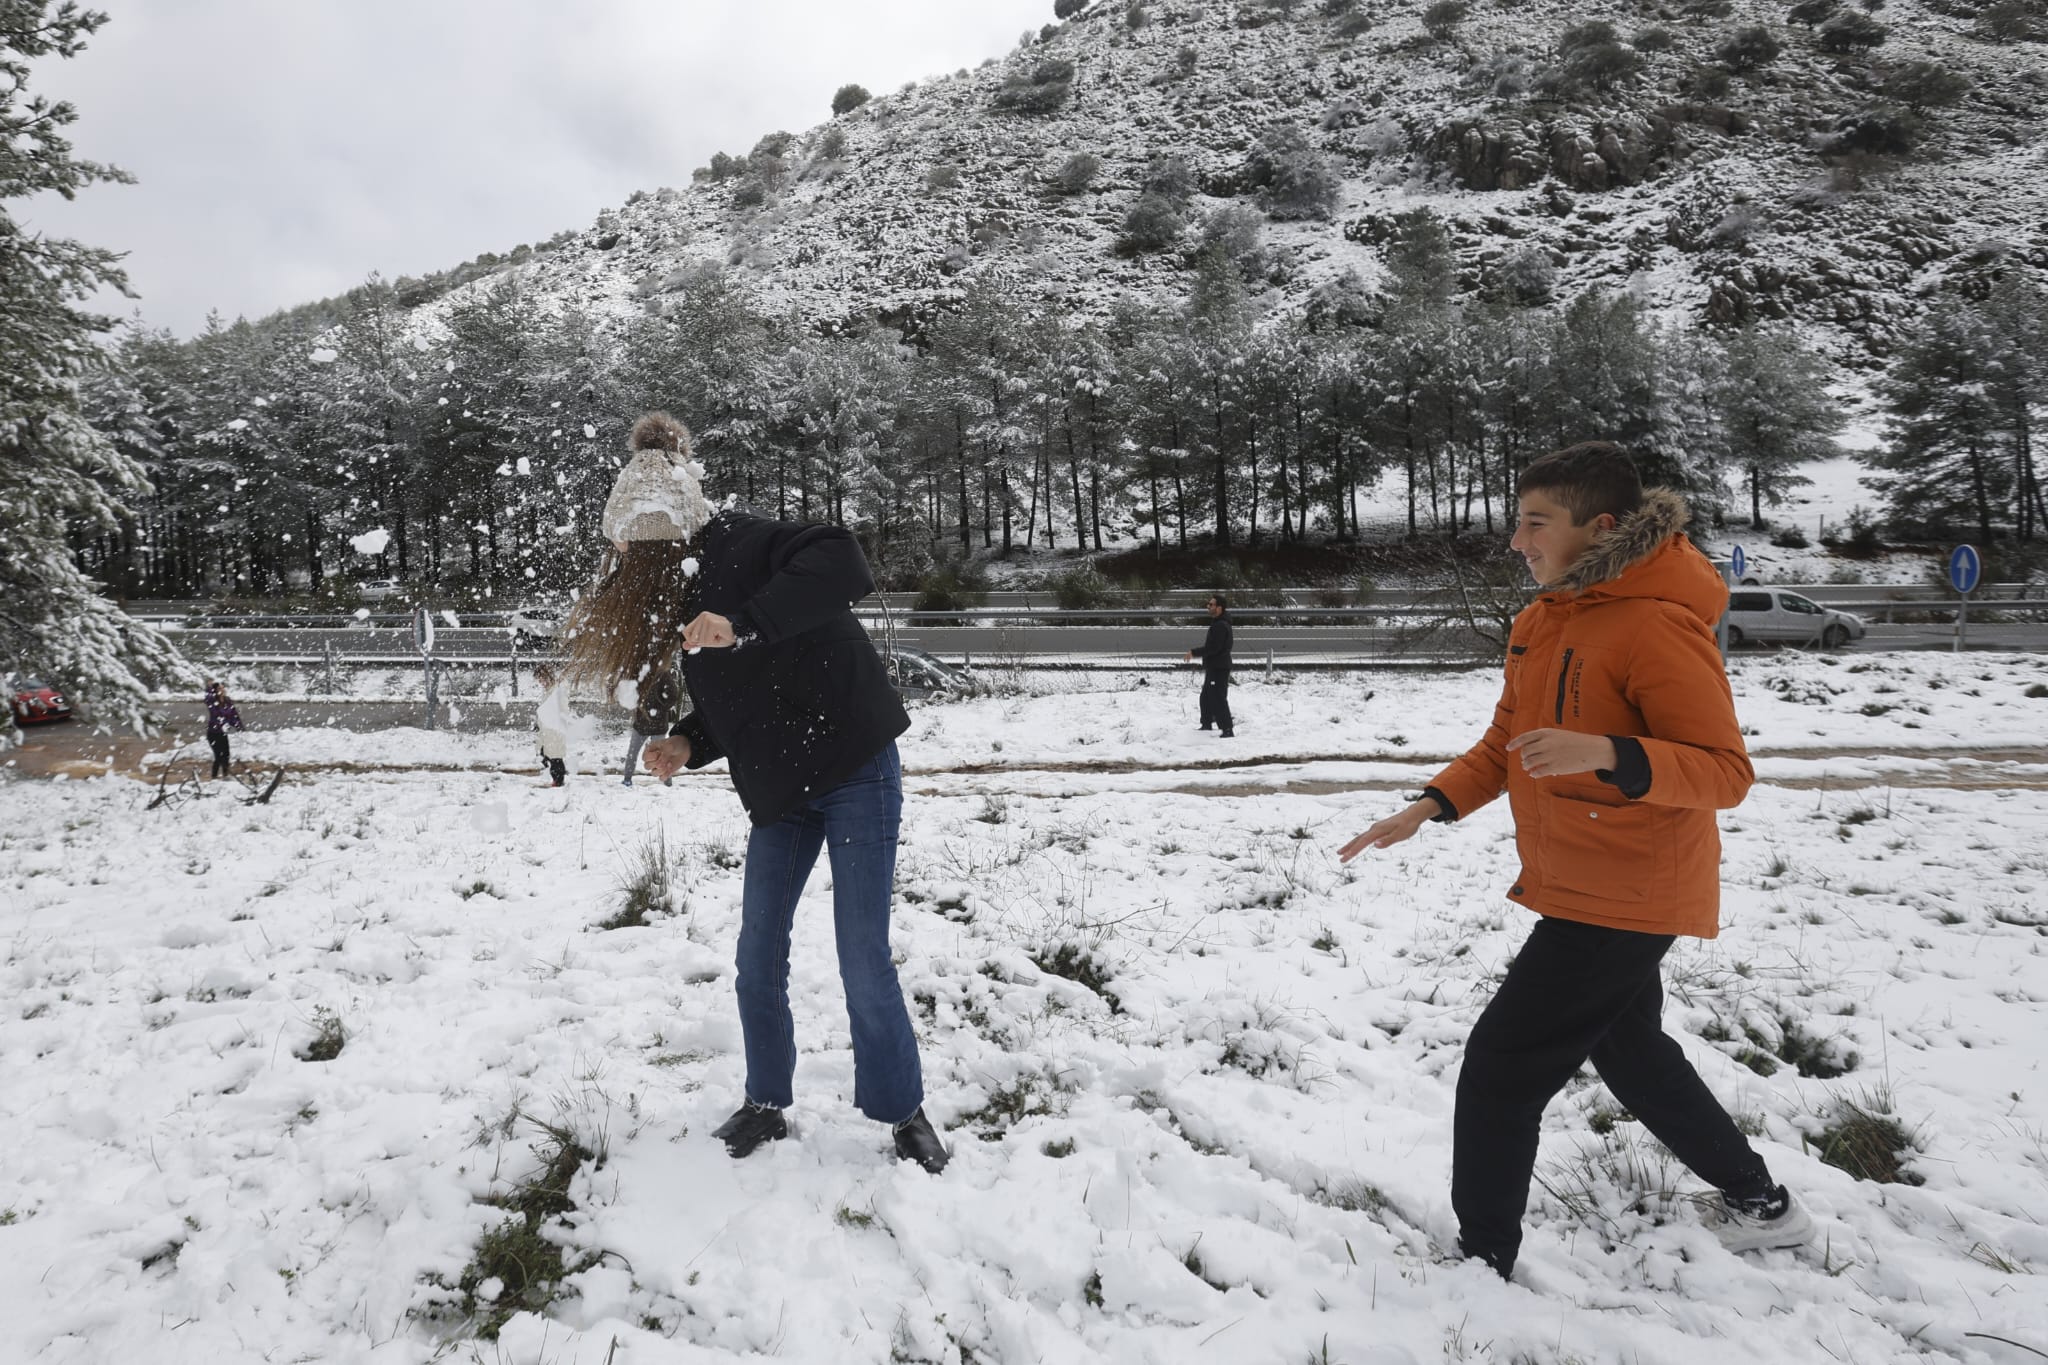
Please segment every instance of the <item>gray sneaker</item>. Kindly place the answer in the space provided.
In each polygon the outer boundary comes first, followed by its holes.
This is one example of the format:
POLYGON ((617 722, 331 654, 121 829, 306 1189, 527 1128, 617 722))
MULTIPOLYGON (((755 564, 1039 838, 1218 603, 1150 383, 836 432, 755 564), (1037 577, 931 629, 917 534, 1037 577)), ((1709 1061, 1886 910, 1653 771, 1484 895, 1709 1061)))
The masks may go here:
POLYGON ((1731 1199, 1724 1193, 1702 1207, 1702 1221, 1713 1230, 1723 1246, 1734 1252, 1794 1248, 1808 1244, 1815 1228, 1807 1209, 1781 1184, 1768 1195, 1754 1200, 1731 1199))

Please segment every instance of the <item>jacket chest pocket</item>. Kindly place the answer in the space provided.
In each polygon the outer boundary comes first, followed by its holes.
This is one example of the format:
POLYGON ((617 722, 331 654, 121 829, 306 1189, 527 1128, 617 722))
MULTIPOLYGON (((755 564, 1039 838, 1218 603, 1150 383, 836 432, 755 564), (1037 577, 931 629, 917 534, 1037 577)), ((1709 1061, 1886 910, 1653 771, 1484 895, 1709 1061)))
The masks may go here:
POLYGON ((1633 709, 1627 705, 1620 670, 1623 660, 1618 651, 1566 640, 1558 648, 1542 687, 1531 699, 1543 725, 1589 733, 1637 733, 1638 728, 1628 722, 1633 709))

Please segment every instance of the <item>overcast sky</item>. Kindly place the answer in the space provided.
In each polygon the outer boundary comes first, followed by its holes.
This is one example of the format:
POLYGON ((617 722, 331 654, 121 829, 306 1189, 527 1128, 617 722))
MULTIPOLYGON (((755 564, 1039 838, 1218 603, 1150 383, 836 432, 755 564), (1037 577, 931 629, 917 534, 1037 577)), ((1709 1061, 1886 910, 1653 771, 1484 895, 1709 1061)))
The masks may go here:
POLYGON ((78 58, 38 63, 31 90, 73 100, 81 114, 70 135, 79 156, 122 166, 139 184, 94 186, 70 204, 51 196, 9 207, 30 228, 123 251, 139 305, 113 298, 101 306, 191 335, 211 308, 251 317, 351 288, 374 270, 390 278, 453 266, 476 255, 582 228, 635 190, 684 185, 715 150, 745 153, 764 132, 801 131, 826 119, 838 87, 856 81, 878 94, 1009 51, 1021 33, 1053 19, 1049 0, 453 0, 97 0, 112 19, 78 58))

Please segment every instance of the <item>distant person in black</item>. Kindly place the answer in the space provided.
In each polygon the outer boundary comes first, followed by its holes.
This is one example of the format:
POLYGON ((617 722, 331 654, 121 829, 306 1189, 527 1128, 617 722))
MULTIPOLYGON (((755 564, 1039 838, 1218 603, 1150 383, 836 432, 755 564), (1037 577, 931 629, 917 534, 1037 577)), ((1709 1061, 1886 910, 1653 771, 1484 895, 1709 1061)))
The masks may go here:
POLYGON ((1204 643, 1186 653, 1185 660, 1191 662, 1199 659, 1203 662, 1204 680, 1200 696, 1200 729, 1207 730, 1216 727, 1224 738, 1233 737, 1234 725, 1228 701, 1232 661, 1233 627, 1227 613, 1227 603, 1221 594, 1211 594, 1206 606, 1210 621, 1204 643))

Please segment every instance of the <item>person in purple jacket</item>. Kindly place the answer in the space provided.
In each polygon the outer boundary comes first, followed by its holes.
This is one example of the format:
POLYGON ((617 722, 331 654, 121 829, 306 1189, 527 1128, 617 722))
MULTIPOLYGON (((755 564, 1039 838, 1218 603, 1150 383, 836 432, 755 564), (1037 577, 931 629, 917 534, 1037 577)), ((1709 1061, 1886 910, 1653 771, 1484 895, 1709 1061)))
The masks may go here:
POLYGON ((221 683, 215 680, 207 680, 206 685, 207 724, 206 738, 213 754, 212 778, 228 776, 230 760, 230 744, 227 733, 228 729, 241 730, 243 725, 237 709, 221 683))

